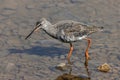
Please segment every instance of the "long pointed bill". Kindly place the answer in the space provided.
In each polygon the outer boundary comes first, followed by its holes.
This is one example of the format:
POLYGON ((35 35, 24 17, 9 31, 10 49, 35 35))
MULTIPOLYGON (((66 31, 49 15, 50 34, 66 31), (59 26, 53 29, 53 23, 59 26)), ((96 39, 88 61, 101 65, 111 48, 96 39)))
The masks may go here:
POLYGON ((37 27, 35 27, 32 31, 25 39, 25 40, 32 35, 33 32, 37 31, 40 27, 42 25, 37 25, 37 27))

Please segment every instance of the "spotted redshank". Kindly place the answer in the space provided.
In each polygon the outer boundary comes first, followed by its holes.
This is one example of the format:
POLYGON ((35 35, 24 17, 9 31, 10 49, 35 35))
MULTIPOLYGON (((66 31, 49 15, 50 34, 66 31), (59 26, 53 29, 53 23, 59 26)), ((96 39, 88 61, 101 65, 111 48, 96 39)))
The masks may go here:
POLYGON ((83 40, 83 39, 88 41, 88 43, 85 53, 85 59, 88 60, 90 58, 88 52, 89 47, 90 49, 91 39, 87 37, 92 33, 100 31, 104 30, 103 29, 103 27, 99 27, 91 25, 92 26, 84 24, 76 21, 68 20, 59 21, 59 22, 53 25, 47 20, 45 18, 41 18, 43 19, 40 19, 40 21, 36 22, 36 26, 32 31, 25 39, 27 39, 33 32, 39 30, 37 29, 41 29, 43 30, 50 36, 56 39, 65 43, 69 43, 70 44, 70 48, 67 58, 69 64, 70 62, 70 58, 72 54, 73 50, 73 46, 72 43, 78 41, 83 40))

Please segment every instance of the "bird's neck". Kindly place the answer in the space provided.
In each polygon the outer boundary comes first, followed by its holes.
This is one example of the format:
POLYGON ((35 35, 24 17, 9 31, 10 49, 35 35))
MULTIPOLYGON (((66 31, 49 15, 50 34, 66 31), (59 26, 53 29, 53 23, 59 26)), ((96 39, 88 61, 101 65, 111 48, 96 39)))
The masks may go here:
POLYGON ((47 34, 55 38, 56 32, 55 27, 54 29, 54 25, 50 24, 49 24, 45 25, 45 27, 43 29, 47 34))

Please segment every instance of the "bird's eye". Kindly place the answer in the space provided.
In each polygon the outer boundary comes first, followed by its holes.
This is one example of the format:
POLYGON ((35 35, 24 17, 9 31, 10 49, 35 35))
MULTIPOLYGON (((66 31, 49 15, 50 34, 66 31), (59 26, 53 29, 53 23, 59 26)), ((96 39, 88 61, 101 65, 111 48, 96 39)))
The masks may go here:
POLYGON ((38 20, 36 23, 36 26, 40 24, 40 22, 38 20))
POLYGON ((103 25, 101 28, 102 29, 104 29, 103 25))

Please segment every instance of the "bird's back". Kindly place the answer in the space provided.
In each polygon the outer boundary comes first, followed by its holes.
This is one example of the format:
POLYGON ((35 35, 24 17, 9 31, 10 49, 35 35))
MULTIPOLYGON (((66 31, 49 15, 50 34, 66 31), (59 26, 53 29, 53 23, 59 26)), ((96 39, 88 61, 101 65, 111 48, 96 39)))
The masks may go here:
POLYGON ((80 40, 78 38, 88 35, 89 33, 87 30, 88 26, 82 23, 74 21, 68 20, 64 20, 66 21, 61 21, 55 24, 54 27, 56 29, 57 33, 56 32, 57 36, 56 34, 57 38, 58 38, 64 42, 68 42, 80 40))

